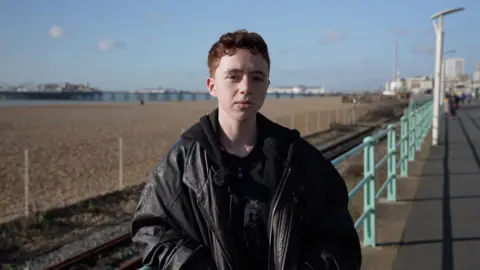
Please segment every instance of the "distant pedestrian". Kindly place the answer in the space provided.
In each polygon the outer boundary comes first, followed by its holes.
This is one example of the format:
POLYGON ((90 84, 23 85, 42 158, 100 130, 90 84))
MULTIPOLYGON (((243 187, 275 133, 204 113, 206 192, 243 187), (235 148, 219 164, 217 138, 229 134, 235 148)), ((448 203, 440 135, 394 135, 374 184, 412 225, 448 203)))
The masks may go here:
POLYGON ((447 95, 445 96, 443 104, 444 108, 444 114, 448 115, 450 112, 450 103, 449 105, 450 96, 449 94, 445 94, 447 95))
POLYGON ((456 95, 452 95, 449 99, 448 106, 449 104, 450 115, 454 118, 456 118, 456 114, 458 106, 458 97, 456 95))

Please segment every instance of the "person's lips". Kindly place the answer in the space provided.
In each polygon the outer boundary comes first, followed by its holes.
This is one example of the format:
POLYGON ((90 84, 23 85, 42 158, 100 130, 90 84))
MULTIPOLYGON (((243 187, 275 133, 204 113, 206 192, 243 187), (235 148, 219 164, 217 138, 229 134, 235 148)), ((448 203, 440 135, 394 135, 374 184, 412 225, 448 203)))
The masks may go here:
POLYGON ((242 100, 244 101, 237 101, 236 104, 241 104, 245 105, 252 104, 251 102, 247 100, 242 100))
POLYGON ((247 100, 243 100, 235 102, 235 106, 236 105, 239 107, 244 108, 248 108, 252 106, 254 104, 251 101, 247 100))

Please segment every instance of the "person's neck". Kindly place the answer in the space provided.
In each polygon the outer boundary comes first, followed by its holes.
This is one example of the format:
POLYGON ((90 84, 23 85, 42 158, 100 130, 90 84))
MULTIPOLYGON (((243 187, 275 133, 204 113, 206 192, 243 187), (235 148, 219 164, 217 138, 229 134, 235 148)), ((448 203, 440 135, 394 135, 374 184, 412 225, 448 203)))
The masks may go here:
POLYGON ((255 145, 257 138, 257 132, 256 117, 249 119, 240 122, 233 119, 224 112, 219 109, 218 119, 221 130, 220 137, 221 142, 226 151, 230 153, 238 156, 243 157, 249 154, 255 145))

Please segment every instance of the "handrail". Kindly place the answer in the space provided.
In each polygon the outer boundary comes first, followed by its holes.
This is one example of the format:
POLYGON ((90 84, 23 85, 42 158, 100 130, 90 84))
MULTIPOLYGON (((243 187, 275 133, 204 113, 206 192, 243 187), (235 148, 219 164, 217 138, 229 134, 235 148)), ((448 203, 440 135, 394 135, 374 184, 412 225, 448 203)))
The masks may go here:
MULTIPOLYGON (((397 176, 404 177, 408 176, 408 161, 415 160, 415 152, 421 150, 422 144, 430 129, 431 125, 433 102, 430 100, 419 104, 411 103, 399 122, 393 124, 389 124, 387 128, 379 132, 372 136, 367 136, 362 143, 342 155, 331 161, 334 166, 338 166, 345 161, 359 154, 363 151, 364 177, 348 194, 350 200, 364 188, 364 208, 363 213, 355 222, 355 229, 364 224, 363 245, 369 247, 376 247, 376 202, 386 189, 388 201, 396 201, 396 184, 397 176), (376 169, 385 164, 387 165, 387 179, 376 192, 376 169), (375 144, 387 136, 387 154, 382 157, 379 161, 376 161, 375 144), (400 127, 400 140, 396 142, 397 135, 396 130, 400 127), (398 148, 400 148, 400 159, 396 161, 398 148)), ((141 270, 152 269, 147 266, 141 268, 141 270)))
POLYGON ((333 166, 337 166, 352 157, 363 151, 364 177, 348 194, 350 200, 362 190, 364 190, 364 205, 363 214, 355 221, 355 229, 363 225, 363 246, 376 247, 376 202, 386 190, 386 195, 388 201, 396 201, 397 189, 397 177, 408 177, 408 161, 415 160, 415 152, 421 150, 423 142, 431 127, 433 102, 430 100, 421 102, 423 104, 412 102, 404 112, 404 114, 397 123, 389 124, 387 128, 371 136, 366 137, 361 144, 332 161, 333 166), (376 191, 376 170, 383 165, 387 165, 387 176, 385 181, 380 188, 376 191), (387 153, 377 161, 375 144, 386 137, 387 139, 387 153), (400 134, 398 142, 396 132, 400 128, 400 134), (400 155, 397 162, 397 157, 398 151, 400 155))

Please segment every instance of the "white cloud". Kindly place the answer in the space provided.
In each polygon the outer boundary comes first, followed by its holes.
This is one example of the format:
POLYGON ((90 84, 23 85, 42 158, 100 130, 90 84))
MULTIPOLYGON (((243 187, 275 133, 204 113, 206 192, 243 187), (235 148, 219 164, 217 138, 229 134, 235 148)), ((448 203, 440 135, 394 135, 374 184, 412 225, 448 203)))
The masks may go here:
POLYGON ((398 27, 396 27, 388 29, 389 33, 391 33, 391 34, 399 37, 403 37, 408 35, 409 33, 407 29, 398 27))
POLYGON ((418 34, 419 34, 420 37, 429 38, 430 38, 435 35, 435 31, 434 31, 433 27, 428 27, 430 28, 427 28, 420 30, 418 34))
POLYGON ((411 51, 414 54, 424 54, 431 55, 434 53, 434 49, 435 49, 433 45, 423 44, 420 44, 412 46, 411 51))
POLYGON ((62 28, 56 25, 53 25, 50 29, 49 33, 51 37, 55 38, 64 37, 66 35, 66 31, 62 28))
POLYGON ((327 45, 340 42, 344 40, 344 38, 345 38, 343 34, 337 31, 334 30, 330 30, 326 32, 323 37, 322 42, 325 45, 327 45))
POLYGON ((119 49, 124 47, 124 44, 112 38, 106 38, 101 41, 100 42, 97 47, 100 51, 108 51, 116 49, 119 49))
POLYGON ((158 13, 153 13, 149 15, 148 18, 149 21, 156 21, 160 20, 160 14, 158 13))

